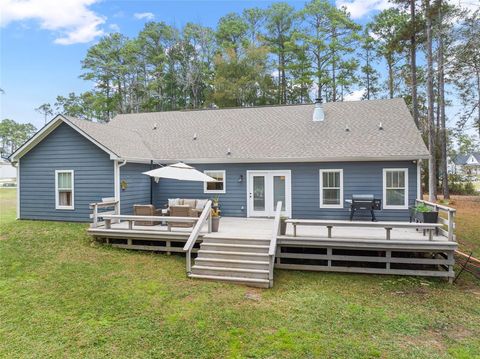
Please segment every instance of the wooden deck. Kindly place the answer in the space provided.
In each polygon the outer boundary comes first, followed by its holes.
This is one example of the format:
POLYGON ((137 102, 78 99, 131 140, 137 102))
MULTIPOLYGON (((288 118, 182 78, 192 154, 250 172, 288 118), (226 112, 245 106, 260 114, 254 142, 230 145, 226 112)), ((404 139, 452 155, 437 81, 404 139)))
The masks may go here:
MULTIPOLYGON (((433 235, 432 240, 420 230, 409 228, 395 228, 390 231, 390 239, 386 240, 385 231, 381 222, 376 222, 377 228, 354 226, 334 228, 330 239, 326 226, 298 226, 295 233, 292 225, 288 224, 286 234, 277 236, 275 263, 275 268, 297 270, 329 271, 384 274, 419 275, 453 278, 454 251, 457 247, 456 243, 441 235, 433 235)), ((144 226, 134 226, 130 230, 127 222, 111 223, 111 228, 99 227, 89 229, 89 233, 95 237, 102 239, 114 246, 129 249, 184 253, 183 248, 190 235, 192 228, 174 228, 169 232, 166 225, 144 226)), ((221 240, 224 246, 231 242, 233 247, 239 240, 264 241, 270 240, 272 236, 273 219, 233 218, 226 217, 221 218, 219 232, 208 233, 207 223, 202 228, 192 252, 197 253, 202 242, 214 242, 221 240)))

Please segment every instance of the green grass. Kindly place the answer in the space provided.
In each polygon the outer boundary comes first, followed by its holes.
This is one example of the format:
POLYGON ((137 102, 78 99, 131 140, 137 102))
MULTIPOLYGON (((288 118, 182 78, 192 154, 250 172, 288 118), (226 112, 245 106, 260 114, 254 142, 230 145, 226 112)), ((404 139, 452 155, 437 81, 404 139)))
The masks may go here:
POLYGON ((183 257, 118 250, 94 243, 85 233, 86 225, 35 221, 15 221, 14 190, 0 190, 1 212, 0 227, 0 357, 123 358, 160 357, 171 358, 311 358, 325 357, 356 358, 480 358, 480 284, 469 274, 465 272, 454 287, 441 280, 418 278, 287 271, 276 271, 274 289, 263 290, 214 282, 190 280, 185 277, 185 263, 183 257))
POLYGON ((452 196, 448 205, 457 209, 456 220, 456 233, 459 244, 460 250, 469 254, 472 253, 475 257, 480 258, 480 222, 479 218, 480 212, 480 196, 452 196))

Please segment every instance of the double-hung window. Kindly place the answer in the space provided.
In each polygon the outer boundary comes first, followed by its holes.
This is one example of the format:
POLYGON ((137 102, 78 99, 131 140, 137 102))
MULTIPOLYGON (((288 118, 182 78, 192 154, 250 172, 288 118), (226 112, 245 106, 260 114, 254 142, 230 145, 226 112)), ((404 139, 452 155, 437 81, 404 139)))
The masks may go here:
POLYGON ((408 209, 408 169, 404 168, 398 169, 383 169, 383 209, 408 209))
POLYGON ((343 169, 320 169, 320 208, 343 208, 343 169))
POLYGON ((214 193, 221 194, 226 192, 226 180, 225 178, 226 174, 225 170, 205 170, 204 173, 209 176, 215 179, 217 181, 215 182, 204 182, 204 193, 214 193))
POLYGON ((55 191, 56 209, 65 210, 74 210, 74 170, 55 170, 55 191))

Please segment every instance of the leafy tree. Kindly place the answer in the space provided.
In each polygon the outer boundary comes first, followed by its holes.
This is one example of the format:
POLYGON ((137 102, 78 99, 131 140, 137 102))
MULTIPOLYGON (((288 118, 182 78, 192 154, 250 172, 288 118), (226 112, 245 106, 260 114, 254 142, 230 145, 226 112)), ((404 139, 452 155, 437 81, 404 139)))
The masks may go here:
POLYGON ((86 80, 94 81, 96 85, 95 91, 101 94, 102 98, 106 100, 105 112, 102 117, 102 121, 108 121, 115 113, 123 113, 126 111, 124 98, 125 94, 123 77, 125 70, 125 64, 122 55, 122 49, 127 41, 126 37, 118 33, 113 33, 104 37, 95 45, 88 49, 86 57, 82 62, 82 67, 85 71, 80 77, 86 80))
POLYGON ((233 50, 233 51, 237 57, 241 49, 243 49, 247 43, 247 33, 249 28, 247 22, 239 15, 234 13, 230 13, 220 19, 218 23, 217 28, 216 36, 218 44, 225 50, 233 50))
POLYGON ((458 153, 463 155, 467 155, 472 153, 473 152, 480 152, 480 141, 476 138, 473 136, 464 133, 460 133, 455 137, 457 137, 458 147, 458 153))
POLYGON ((317 97, 322 98, 324 94, 324 89, 329 88, 330 101, 337 101, 338 80, 339 72, 341 72, 341 84, 342 88, 348 87, 353 84, 354 80, 353 72, 357 63, 348 57, 354 52, 353 44, 359 39, 357 32, 361 27, 351 20, 345 9, 338 9, 329 2, 325 0, 313 0, 307 3, 301 13, 302 18, 305 23, 303 30, 304 40, 308 47, 313 67, 313 72, 316 79, 317 91, 317 97))
POLYGON ((396 8, 391 8, 386 10, 385 10, 375 16, 373 21, 370 25, 373 33, 378 40, 378 45, 377 50, 378 54, 384 58, 387 64, 388 72, 388 79, 387 84, 389 97, 393 99, 395 92, 395 74, 397 70, 396 66, 399 60, 399 56, 404 49, 400 40, 402 39, 402 31, 405 27, 407 22, 407 15, 396 8))
POLYGON ((47 119, 48 117, 53 115, 53 111, 51 106, 49 103, 45 103, 34 109, 36 111, 44 116, 44 121, 45 125, 47 123, 47 119))
POLYGON ((380 76, 379 72, 373 66, 377 59, 376 50, 376 40, 370 35, 368 26, 364 31, 360 44, 361 44, 358 54, 359 58, 362 60, 362 66, 360 67, 361 75, 360 73, 359 83, 361 87, 365 89, 362 99, 369 100, 378 97, 381 90, 379 82, 380 76))
POLYGON ((266 18, 266 14, 265 10, 257 8, 251 8, 243 10, 242 14, 243 18, 247 25, 247 37, 249 38, 249 42, 253 45, 258 47, 260 45, 262 26, 264 25, 266 18))
POLYGON ((291 53, 289 45, 292 40, 292 36, 294 32, 296 24, 296 16, 293 8, 288 3, 282 2, 274 3, 267 9, 266 28, 266 33, 264 37, 267 44, 272 52, 277 58, 275 66, 278 79, 278 88, 277 95, 279 104, 287 104, 287 78, 286 71, 291 53))
POLYGON ((10 119, 5 119, 0 122, 0 150, 2 157, 8 157, 14 152, 25 142, 37 131, 33 125, 29 123, 22 124, 10 119))
POLYGON ((463 14, 464 18, 455 34, 456 44, 453 50, 454 61, 451 74, 458 93, 462 108, 457 126, 462 130, 468 122, 471 122, 480 136, 480 9, 472 12, 466 12, 463 14))

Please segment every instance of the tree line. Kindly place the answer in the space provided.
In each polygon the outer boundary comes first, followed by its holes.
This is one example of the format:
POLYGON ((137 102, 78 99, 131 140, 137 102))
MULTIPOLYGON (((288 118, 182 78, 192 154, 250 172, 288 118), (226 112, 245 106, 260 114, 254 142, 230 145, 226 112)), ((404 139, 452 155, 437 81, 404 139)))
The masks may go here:
POLYGON ((274 3, 266 9, 249 8, 240 13, 230 13, 220 18, 214 29, 191 22, 180 28, 161 22, 148 22, 137 36, 130 38, 119 33, 110 33, 90 48, 82 62, 82 78, 94 84, 90 91, 58 96, 54 105, 44 104, 37 109, 47 117, 52 113, 59 112, 85 119, 106 122, 118 113, 128 113, 185 109, 307 103, 319 97, 325 102, 343 101, 354 90, 361 91, 361 99, 404 97, 430 150, 429 173, 429 191, 433 200, 439 187, 448 198, 447 157, 453 135, 465 139, 465 130, 480 132, 480 10, 467 10, 452 5, 445 0, 394 0, 394 6, 379 13, 364 27, 354 21, 345 9, 336 7, 326 0, 312 0, 298 10, 284 2, 274 3), (453 128, 447 130, 446 106, 453 109, 455 115, 453 128))

